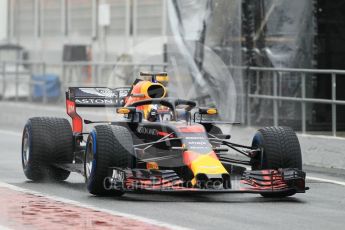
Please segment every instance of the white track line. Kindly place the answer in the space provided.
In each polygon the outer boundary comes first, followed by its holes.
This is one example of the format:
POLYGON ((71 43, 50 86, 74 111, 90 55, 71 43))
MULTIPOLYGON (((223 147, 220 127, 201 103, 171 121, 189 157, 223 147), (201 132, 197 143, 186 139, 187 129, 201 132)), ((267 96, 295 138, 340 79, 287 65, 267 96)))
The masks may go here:
MULTIPOLYGON (((171 229, 184 230, 190 229, 188 228, 183 227, 163 222, 139 216, 134 215, 106 209, 99 208, 92 205, 80 203, 80 202, 59 197, 45 194, 28 189, 26 189, 6 183, 0 182, 0 187, 11 189, 15 191, 31 194, 44 197, 52 200, 61 202, 77 206, 94 210, 107 213, 112 215, 119 216, 132 219, 135 220, 141 221, 146 223, 154 225, 171 229)), ((0 225, 0 230, 1 230, 2 225, 1 227, 0 225)))
POLYGON ((338 185, 345 186, 345 182, 338 181, 334 180, 327 179, 316 177, 308 176, 305 178, 312 180, 314 180, 322 182, 330 183, 338 185))

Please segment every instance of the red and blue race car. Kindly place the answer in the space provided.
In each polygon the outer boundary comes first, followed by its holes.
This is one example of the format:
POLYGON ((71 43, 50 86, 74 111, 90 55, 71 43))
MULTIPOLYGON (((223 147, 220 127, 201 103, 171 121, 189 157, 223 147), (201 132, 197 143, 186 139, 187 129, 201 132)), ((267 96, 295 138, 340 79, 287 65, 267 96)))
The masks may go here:
POLYGON ((233 143, 230 134, 223 134, 220 126, 228 123, 214 120, 218 113, 216 108, 198 107, 195 101, 167 97, 167 88, 164 83, 168 77, 166 73, 141 73, 145 79, 137 79, 131 87, 111 88, 70 87, 66 94, 66 102, 67 114, 72 118, 72 127, 67 119, 60 118, 42 117, 30 118, 24 128, 22 142, 22 163, 24 172, 27 178, 34 181, 50 180, 61 181, 66 180, 72 171, 84 175, 89 192, 96 195, 114 195, 119 196, 127 192, 158 193, 256 193, 266 197, 283 197, 306 192, 305 174, 302 170, 301 150, 297 136, 290 127, 268 127, 261 129, 256 133, 250 146, 233 143), (92 121, 81 118, 77 112, 77 107, 114 107, 121 117, 110 121, 92 121), (93 125, 92 131, 84 132, 84 125, 93 125), (241 160, 232 153, 243 155, 241 160))

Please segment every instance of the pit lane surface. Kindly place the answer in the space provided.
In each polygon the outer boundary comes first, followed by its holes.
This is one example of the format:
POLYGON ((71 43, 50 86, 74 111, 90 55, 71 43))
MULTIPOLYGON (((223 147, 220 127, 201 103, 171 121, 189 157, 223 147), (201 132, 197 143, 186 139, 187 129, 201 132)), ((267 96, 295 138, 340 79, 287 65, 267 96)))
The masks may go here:
MULTIPOLYGON (((108 198, 92 196, 86 191, 82 177, 76 174, 71 176, 66 182, 57 184, 49 183, 34 183, 27 180, 22 172, 20 154, 21 136, 19 132, 0 131, 0 145, 2 150, 0 164, 0 181, 49 195, 73 200, 84 204, 106 209, 135 215, 193 229, 210 229, 214 228, 221 229, 343 229, 345 222, 345 186, 313 180, 308 180, 307 185, 312 189, 305 194, 298 194, 294 197, 282 199, 268 199, 262 198, 258 195, 244 194, 229 194, 195 195, 184 196, 180 195, 159 195, 127 194, 120 198, 108 197, 108 198)), ((336 175, 328 170, 314 170, 307 175, 319 178, 344 182, 344 174, 336 175)))

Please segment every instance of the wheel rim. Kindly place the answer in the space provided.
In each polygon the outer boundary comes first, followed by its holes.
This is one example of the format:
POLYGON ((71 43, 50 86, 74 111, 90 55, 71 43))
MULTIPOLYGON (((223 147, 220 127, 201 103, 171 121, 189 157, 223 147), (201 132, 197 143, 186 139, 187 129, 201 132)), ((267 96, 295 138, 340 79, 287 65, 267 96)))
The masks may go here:
POLYGON ((93 146, 91 142, 88 145, 87 152, 86 150, 85 163, 85 173, 86 179, 89 179, 92 171, 93 165, 93 158, 94 160, 93 154, 94 156, 93 150, 93 146))
POLYGON ((30 156, 30 147, 29 138, 29 134, 26 130, 23 140, 23 148, 22 153, 23 165, 25 168, 28 164, 30 156))

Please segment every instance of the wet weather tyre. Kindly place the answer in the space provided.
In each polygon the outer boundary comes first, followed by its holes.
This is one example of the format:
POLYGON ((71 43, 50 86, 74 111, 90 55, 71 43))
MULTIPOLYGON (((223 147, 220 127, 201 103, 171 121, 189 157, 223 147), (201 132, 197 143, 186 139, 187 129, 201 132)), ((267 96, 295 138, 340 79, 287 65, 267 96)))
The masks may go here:
POLYGON ((73 133, 70 124, 67 120, 62 118, 40 117, 35 117, 28 120, 23 130, 22 145, 22 165, 25 176, 29 179, 35 181, 49 180, 58 181, 63 181, 67 179, 71 172, 55 167, 54 164, 72 163, 73 157, 73 133))
POLYGON ((120 196, 124 193, 121 189, 115 188, 107 181, 109 170, 108 172, 109 167, 127 168, 130 167, 133 155, 133 142, 132 137, 127 128, 119 126, 100 125, 95 127, 88 137, 85 156, 84 165, 85 177, 88 191, 92 194, 102 196, 120 196))
MULTIPOLYGON (((302 169, 302 157, 300 145, 296 134, 291 128, 287 127, 266 127, 258 131, 253 138, 252 147, 261 149, 261 154, 257 155, 252 167, 253 170, 268 169, 291 168, 302 169)), ((277 193, 266 193, 261 195, 265 197, 284 197, 293 195, 295 194, 294 190, 289 192, 277 193)))

